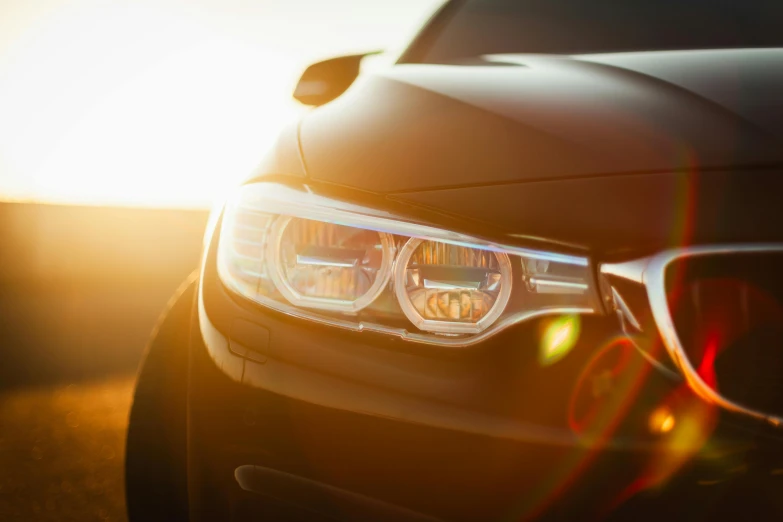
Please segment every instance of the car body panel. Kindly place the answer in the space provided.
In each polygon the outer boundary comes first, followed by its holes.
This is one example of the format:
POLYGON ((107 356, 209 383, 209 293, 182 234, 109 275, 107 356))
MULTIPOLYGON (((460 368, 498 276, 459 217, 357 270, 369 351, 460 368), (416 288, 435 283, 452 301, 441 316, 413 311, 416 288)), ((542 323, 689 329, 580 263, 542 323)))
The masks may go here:
MULTIPOLYGON (((216 257, 221 211, 210 220, 190 335, 189 466, 192 520, 268 518, 274 520, 442 519, 476 521, 549 515, 554 520, 592 518, 607 513, 640 491, 673 481, 686 496, 643 504, 627 518, 659 520, 671 504, 681 515, 721 497, 721 489, 703 490, 699 481, 717 483, 747 471, 736 464, 753 452, 775 446, 774 436, 720 419, 715 407, 697 398, 685 383, 621 331, 618 318, 606 313, 581 316, 577 344, 555 364, 539 356, 548 317, 525 321, 465 350, 442 350, 367 331, 345 331, 271 310, 231 292, 217 276, 216 257), (650 422, 662 407, 677 424, 670 435, 650 422), (724 452, 717 465, 709 451, 724 452), (588 414, 581 418, 576 404, 584 404, 588 414)), ((395 216, 509 244, 590 255, 591 263, 635 258, 668 247, 696 243, 782 241, 783 135, 779 93, 783 91, 783 49, 752 49, 559 56, 514 54, 478 58, 464 65, 403 64, 362 76, 346 93, 288 127, 247 182, 273 180, 341 199, 399 211, 395 216)), ((779 454, 759 468, 765 478, 783 464, 779 454)))
POLYGON ((636 71, 633 56, 599 56, 581 57, 516 55, 499 65, 458 66, 406 64, 363 78, 339 99, 310 113, 301 123, 300 138, 307 173, 312 179, 382 193, 498 183, 512 183, 611 174, 676 171, 693 166, 706 169, 783 163, 779 122, 765 108, 779 103, 773 87, 781 80, 775 71, 783 67, 783 50, 749 50, 742 53, 705 50, 696 61, 692 52, 668 52, 652 66, 649 60, 639 59, 636 71), (692 80, 701 68, 706 79, 740 74, 745 96, 735 99, 709 92, 706 98, 699 91, 704 85, 692 80), (724 55, 735 58, 736 68, 713 66, 724 55), (671 78, 686 68, 692 75, 675 85, 671 78))
POLYGON ((581 246, 598 256, 626 251, 642 252, 686 244, 749 241, 783 241, 783 208, 780 204, 780 196, 783 192, 783 171, 776 169, 699 170, 694 166, 676 172, 576 178, 525 183, 409 192, 394 195, 393 199, 424 206, 437 211, 458 214, 522 239, 545 239, 581 246))
MULTIPOLYGON (((624 496, 627 485, 649 481, 648 468, 663 462, 676 472, 687 458, 698 462, 689 481, 714 477, 714 463, 700 453, 707 439, 709 448, 742 453, 750 450, 734 431, 713 432, 713 409, 696 398, 682 381, 660 373, 626 340, 616 338, 617 322, 613 316, 582 317, 580 340, 568 356, 553 366, 541 362, 537 340, 547 320, 530 321, 477 347, 458 353, 426 349, 368 332, 346 332, 312 324, 254 305, 231 294, 221 283, 215 270, 217 234, 208 244, 191 340, 191 389, 189 414, 191 503, 201 520, 211 520, 220 512, 245 513, 238 521, 278 508, 293 520, 362 520, 372 505, 398 521, 400 512, 416 518, 474 521, 545 515, 555 520, 599 514, 624 496), (677 436, 665 437, 649 429, 649 417, 663 404, 676 415, 706 415, 698 433, 683 446, 677 436), (622 373, 602 393, 602 361, 625 353, 622 373), (574 412, 576 401, 594 405, 600 413, 580 421, 574 412)), ((721 480, 732 473, 721 467, 718 471, 721 480)), ((290 520, 273 510, 272 520, 290 520)))
POLYGON ((597 63, 632 71, 670 83, 728 109, 744 120, 778 137, 783 137, 783 103, 779 94, 783 89, 783 49, 772 48, 768 49, 751 49, 699 50, 671 52, 619 53, 580 56, 581 60, 597 63))

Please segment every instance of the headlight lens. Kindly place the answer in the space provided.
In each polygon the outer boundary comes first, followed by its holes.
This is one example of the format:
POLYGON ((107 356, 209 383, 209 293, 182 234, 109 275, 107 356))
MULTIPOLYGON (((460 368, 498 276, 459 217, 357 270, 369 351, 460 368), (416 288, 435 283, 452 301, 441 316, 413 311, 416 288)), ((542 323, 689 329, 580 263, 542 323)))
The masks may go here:
POLYGON ((285 313, 353 330, 376 330, 410 340, 433 344, 463 346, 472 344, 514 323, 544 314, 591 313, 600 309, 587 258, 500 245, 453 232, 415 223, 382 211, 316 195, 305 188, 297 189, 274 183, 256 183, 241 188, 225 207, 218 253, 218 274, 225 285, 240 296, 285 313))
POLYGON ((331 311, 358 312, 374 301, 389 281, 394 253, 394 240, 386 233, 311 220, 281 216, 274 223, 267 256, 271 261, 271 277, 278 291, 294 305, 331 311))
POLYGON ((419 329, 433 332, 450 333, 478 333, 492 324, 504 310, 511 294, 512 284, 512 270, 508 254, 414 238, 408 241, 403 248, 398 259, 395 277, 395 290, 400 305, 407 318, 419 329))

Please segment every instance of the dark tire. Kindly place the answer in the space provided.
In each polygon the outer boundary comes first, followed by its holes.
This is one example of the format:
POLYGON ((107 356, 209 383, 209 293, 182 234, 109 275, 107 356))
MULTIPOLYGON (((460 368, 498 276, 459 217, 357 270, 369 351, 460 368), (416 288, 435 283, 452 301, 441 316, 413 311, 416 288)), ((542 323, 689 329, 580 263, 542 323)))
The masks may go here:
POLYGON ((187 424, 188 338, 193 300, 196 286, 195 278, 191 277, 180 288, 170 302, 154 331, 139 372, 130 413, 126 444, 125 487, 127 512, 130 522, 157 521, 188 522, 187 475, 187 424))

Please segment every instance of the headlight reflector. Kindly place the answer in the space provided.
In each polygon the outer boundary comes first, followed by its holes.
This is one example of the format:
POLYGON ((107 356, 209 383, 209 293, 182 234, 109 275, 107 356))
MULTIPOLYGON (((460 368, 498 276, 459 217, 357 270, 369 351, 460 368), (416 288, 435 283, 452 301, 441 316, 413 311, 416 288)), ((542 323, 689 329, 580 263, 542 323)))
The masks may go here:
POLYGON ((439 242, 413 238, 407 242, 400 252, 395 275, 395 291, 402 310, 410 321, 421 330, 444 333, 478 333, 493 323, 504 310, 511 294, 512 276, 511 264, 507 254, 439 242))
POLYGON ((357 312, 374 301, 389 281, 394 251, 394 242, 390 234, 313 220, 281 216, 274 224, 267 257, 272 260, 271 275, 277 289, 293 305, 326 310, 348 312, 357 312))

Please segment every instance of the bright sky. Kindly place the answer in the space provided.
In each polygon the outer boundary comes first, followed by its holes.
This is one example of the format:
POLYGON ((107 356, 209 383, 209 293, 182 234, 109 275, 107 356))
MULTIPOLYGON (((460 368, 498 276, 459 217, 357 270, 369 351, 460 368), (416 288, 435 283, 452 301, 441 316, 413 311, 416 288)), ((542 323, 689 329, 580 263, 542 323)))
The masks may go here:
POLYGON ((444 0, 0 0, 0 199, 120 205, 208 207, 225 188, 251 171, 282 125, 302 110, 290 96, 299 73, 309 62, 343 53, 396 47, 444 0))

